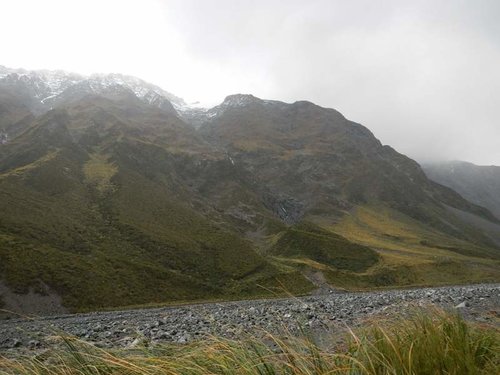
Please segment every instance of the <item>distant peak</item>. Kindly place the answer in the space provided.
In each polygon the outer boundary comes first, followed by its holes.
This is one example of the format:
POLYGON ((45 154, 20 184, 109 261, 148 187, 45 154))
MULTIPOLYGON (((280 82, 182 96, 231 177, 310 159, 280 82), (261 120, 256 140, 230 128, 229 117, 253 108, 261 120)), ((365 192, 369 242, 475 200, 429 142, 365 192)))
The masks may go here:
POLYGON ((250 94, 235 94, 227 96, 222 104, 223 106, 227 106, 236 107, 245 106, 252 103, 257 103, 262 102, 262 100, 250 94))

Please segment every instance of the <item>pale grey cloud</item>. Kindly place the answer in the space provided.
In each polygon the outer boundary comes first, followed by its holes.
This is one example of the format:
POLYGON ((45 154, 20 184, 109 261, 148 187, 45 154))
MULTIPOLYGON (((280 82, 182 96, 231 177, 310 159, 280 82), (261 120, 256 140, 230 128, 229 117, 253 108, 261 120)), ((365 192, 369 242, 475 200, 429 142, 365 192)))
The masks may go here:
POLYGON ((238 76, 266 77, 264 84, 260 78, 258 87, 241 85, 239 91, 249 91, 261 96, 291 101, 306 99, 341 110, 346 116, 367 126, 383 141, 419 160, 448 159, 464 159, 484 164, 500 163, 500 115, 497 110, 500 94, 500 22, 500 1, 398 1, 221 1, 215 2, 183 1, 170 8, 176 16, 172 18, 184 39, 184 44, 193 58, 230 69, 236 81, 238 76))

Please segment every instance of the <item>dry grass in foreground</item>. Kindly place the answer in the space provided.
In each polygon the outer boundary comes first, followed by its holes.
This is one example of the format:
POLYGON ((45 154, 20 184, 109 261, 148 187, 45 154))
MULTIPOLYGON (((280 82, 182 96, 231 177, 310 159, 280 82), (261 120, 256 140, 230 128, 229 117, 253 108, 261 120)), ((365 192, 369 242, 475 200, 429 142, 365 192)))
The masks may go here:
POLYGON ((301 374, 305 375, 320 374, 391 374, 395 375, 426 374, 468 375, 500 373, 500 331, 495 327, 472 324, 455 315, 436 312, 428 315, 417 314, 408 320, 371 326, 351 335, 344 344, 333 350, 323 351, 305 336, 298 339, 283 339, 270 335, 264 340, 233 341, 221 339, 214 339, 182 346, 167 346, 129 350, 105 351, 71 338, 62 337, 63 347, 44 353, 34 358, 22 357, 15 360, 0 357, 0 374, 36 374, 77 375, 126 374, 134 375, 175 374, 301 374))

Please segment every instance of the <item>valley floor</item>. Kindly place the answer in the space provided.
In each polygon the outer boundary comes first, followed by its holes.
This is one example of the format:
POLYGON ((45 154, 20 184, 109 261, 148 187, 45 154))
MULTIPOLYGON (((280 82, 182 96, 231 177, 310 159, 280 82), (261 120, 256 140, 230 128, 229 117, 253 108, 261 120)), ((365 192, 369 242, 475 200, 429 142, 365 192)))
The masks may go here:
POLYGON ((351 293, 339 293, 331 292, 327 294, 297 298, 214 303, 159 308, 31 318, 19 318, 0 321, 0 350, 4 353, 28 352, 54 346, 58 336, 71 335, 100 347, 116 347, 129 348, 145 345, 153 346, 159 343, 185 343, 213 336, 235 339, 246 337, 263 337, 265 333, 273 333, 290 335, 308 333, 312 335, 319 344, 331 342, 332 333, 344 331, 349 327, 354 327, 368 323, 372 320, 390 319, 412 313, 416 308, 431 309, 436 307, 459 312, 467 319, 500 326, 500 284, 478 285, 351 293))

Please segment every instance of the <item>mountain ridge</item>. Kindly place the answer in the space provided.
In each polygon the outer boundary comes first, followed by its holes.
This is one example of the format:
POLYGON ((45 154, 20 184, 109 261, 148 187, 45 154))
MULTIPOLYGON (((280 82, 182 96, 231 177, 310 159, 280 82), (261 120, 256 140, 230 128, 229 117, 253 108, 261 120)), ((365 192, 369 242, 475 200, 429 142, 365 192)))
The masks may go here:
POLYGON ((151 101, 123 84, 108 84, 94 92, 91 85, 73 84, 58 94, 52 110, 36 96, 36 80, 0 79, 0 132, 6 135, 0 146, 0 280, 20 294, 47 287, 61 295, 65 307, 76 310, 191 299, 249 297, 283 292, 306 293, 315 287, 304 275, 318 271, 335 287, 356 288, 498 280, 499 247, 488 231, 473 221, 483 220, 495 230, 500 222, 488 210, 470 202, 451 189, 429 180, 416 162, 380 142, 368 128, 347 119, 339 112, 304 101, 289 103, 259 99, 252 95, 238 94, 228 96, 219 106, 192 114, 192 119, 167 99, 151 101), (475 264, 471 272, 458 276, 468 264, 475 264))
POLYGON ((170 93, 155 85, 138 78, 117 73, 82 75, 59 70, 55 71, 47 70, 38 70, 10 69, 0 65, 0 81, 9 85, 22 84, 33 87, 33 96, 39 100, 42 105, 40 111, 51 109, 55 99, 65 91, 79 85, 84 86, 88 93, 99 93, 114 86, 120 86, 128 89, 132 91, 136 97, 147 103, 161 107, 165 100, 179 107, 186 106, 184 100, 170 93))

